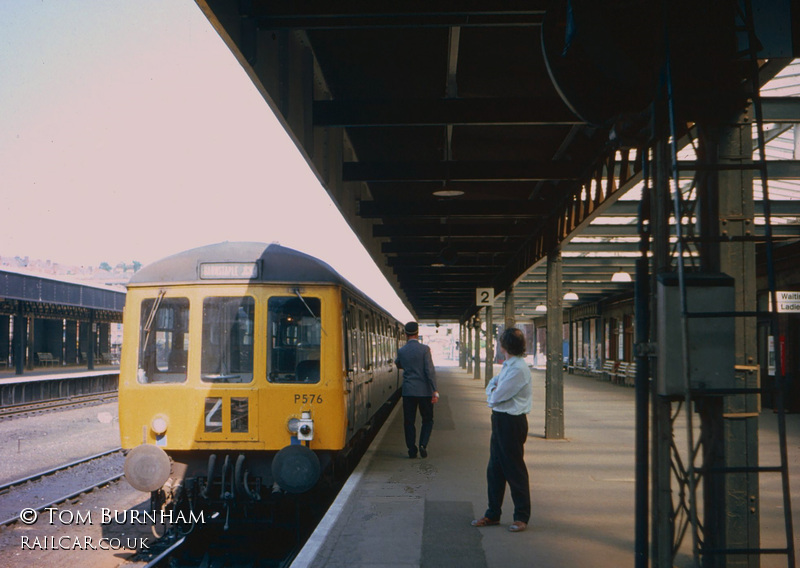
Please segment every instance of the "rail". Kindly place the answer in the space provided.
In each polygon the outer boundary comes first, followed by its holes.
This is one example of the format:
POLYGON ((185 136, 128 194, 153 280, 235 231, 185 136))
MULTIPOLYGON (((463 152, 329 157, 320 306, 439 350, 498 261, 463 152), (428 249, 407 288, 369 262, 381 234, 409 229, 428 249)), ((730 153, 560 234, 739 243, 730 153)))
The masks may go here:
MULTIPOLYGON (((0 494, 4 494, 26 485, 57 473, 123 452, 121 448, 116 448, 111 450, 97 454, 42 472, 20 479, 11 482, 0 486, 0 494)), ((25 510, 38 513, 61 503, 110 484, 122 478, 125 473, 118 473, 110 477, 106 477, 92 484, 83 486, 67 495, 59 496, 46 503, 25 510)), ((6 526, 16 523, 20 518, 20 512, 0 520, 0 526, 6 526)))
POLYGON ((72 396, 40 402, 5 406, 0 406, 0 420, 32 414, 46 411, 63 409, 95 403, 103 403, 112 401, 117 398, 117 392, 112 393, 102 393, 79 396, 72 396))

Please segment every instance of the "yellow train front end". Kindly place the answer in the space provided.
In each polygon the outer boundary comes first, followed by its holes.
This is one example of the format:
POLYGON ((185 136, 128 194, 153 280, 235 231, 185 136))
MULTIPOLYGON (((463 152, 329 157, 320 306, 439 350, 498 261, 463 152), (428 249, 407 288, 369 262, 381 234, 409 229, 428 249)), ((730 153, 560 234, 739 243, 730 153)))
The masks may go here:
POLYGON ((132 283, 129 287, 124 314, 124 334, 119 393, 121 441, 128 454, 125 466, 126 479, 138 490, 165 493, 167 498, 177 499, 177 491, 212 501, 238 499, 257 501, 270 491, 304 492, 314 486, 331 455, 345 447, 347 431, 342 323, 342 291, 338 285, 265 283, 253 278, 238 278, 252 269, 245 263, 218 262, 200 266, 197 281, 132 283))

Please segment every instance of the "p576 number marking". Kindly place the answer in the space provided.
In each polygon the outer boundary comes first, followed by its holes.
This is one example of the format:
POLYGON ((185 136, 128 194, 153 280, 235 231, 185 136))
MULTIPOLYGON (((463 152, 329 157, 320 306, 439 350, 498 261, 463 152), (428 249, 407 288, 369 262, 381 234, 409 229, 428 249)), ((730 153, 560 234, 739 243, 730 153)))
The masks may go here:
POLYGON ((318 394, 294 394, 294 402, 304 404, 319 404, 323 402, 322 396, 318 394))

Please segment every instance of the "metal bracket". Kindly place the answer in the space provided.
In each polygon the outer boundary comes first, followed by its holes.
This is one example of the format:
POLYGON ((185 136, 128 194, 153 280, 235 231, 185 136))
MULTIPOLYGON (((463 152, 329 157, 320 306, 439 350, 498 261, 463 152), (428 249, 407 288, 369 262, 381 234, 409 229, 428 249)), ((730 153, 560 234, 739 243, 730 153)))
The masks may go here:
POLYGON ((656 350, 657 344, 654 342, 646 342, 642 343, 634 343, 634 355, 637 357, 654 357, 656 354, 656 350))

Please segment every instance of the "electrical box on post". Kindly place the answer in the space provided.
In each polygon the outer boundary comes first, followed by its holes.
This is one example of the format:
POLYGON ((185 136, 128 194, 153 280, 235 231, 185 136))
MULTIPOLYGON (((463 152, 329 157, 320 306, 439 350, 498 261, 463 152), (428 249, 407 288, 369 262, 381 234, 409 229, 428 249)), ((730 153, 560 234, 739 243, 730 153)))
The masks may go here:
POLYGON ((687 369, 691 389, 717 389, 730 388, 735 385, 735 323, 732 314, 735 310, 735 291, 733 278, 724 274, 692 273, 685 275, 687 314, 687 354, 684 353, 681 296, 677 273, 665 273, 658 276, 657 293, 657 393, 664 396, 684 396, 686 387, 685 374, 687 369), (691 317, 692 313, 731 313, 726 317, 691 317), (688 355, 688 369, 684 366, 684 355, 688 355))

